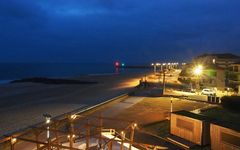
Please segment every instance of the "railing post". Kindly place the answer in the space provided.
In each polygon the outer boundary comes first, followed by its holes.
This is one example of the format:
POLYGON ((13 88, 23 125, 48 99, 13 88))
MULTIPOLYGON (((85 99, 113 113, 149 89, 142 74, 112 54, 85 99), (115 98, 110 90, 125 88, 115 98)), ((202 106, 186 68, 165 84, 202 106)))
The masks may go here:
POLYGON ((135 129, 137 126, 136 122, 135 124, 134 122, 131 126, 130 140, 129 146, 129 150, 131 150, 132 145, 134 141, 133 142, 134 138, 134 135, 135 129))
MULTIPOLYGON (((34 132, 36 141, 38 141, 39 138, 37 137, 39 137, 39 133, 40 132, 36 131, 34 132)), ((36 142, 37 150, 39 150, 40 146, 40 145, 41 144, 37 143, 36 142)))
POLYGON ((121 131, 121 145, 120 150, 123 150, 123 146, 125 138, 125 132, 123 131, 121 131))
POLYGON ((74 125, 74 121, 77 117, 77 115, 75 114, 68 116, 69 128, 69 136, 68 134, 69 144, 70 148, 73 148, 74 140, 75 136, 74 132, 75 134, 74 125))
MULTIPOLYGON (((58 127, 57 123, 54 123, 54 126, 55 132, 54 132, 57 144, 59 145, 59 137, 57 131, 57 125, 58 127)), ((57 149, 58 150, 60 150, 58 146, 57 149)))
POLYGON ((108 145, 108 149, 111 150, 112 150, 113 144, 111 140, 108 145))
POLYGON ((99 117, 99 144, 100 150, 102 147, 102 132, 103 124, 102 115, 100 112, 99 117))
POLYGON ((12 150, 16 149, 14 148, 17 141, 17 139, 13 137, 10 138, 11 150, 12 150))
POLYGON ((89 148, 90 132, 90 129, 89 122, 87 119, 86 130, 86 137, 85 135, 86 139, 86 150, 90 149, 89 148))

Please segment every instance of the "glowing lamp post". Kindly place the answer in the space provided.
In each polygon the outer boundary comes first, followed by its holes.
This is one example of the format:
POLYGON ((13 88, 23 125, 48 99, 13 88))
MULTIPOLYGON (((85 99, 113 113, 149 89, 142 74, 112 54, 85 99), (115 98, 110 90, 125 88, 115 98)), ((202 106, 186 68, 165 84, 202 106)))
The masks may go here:
POLYGON ((194 68, 194 73, 197 77, 198 76, 202 74, 202 68, 204 68, 200 65, 194 68))
POLYGON ((129 150, 131 150, 132 144, 133 144, 134 136, 134 131, 137 126, 137 123, 133 123, 132 125, 131 123, 131 128, 130 137, 129 150))
POLYGON ((121 146, 120 150, 121 150, 125 149, 123 148, 125 137, 126 135, 124 131, 121 131, 121 146))
POLYGON ((47 125, 47 138, 49 141, 50 137, 50 129, 49 125, 51 121, 51 115, 47 114, 42 115, 45 117, 45 122, 47 125))
POLYGON ((153 66, 154 74, 156 73, 156 64, 152 63, 151 66, 153 66))
POLYGON ((200 86, 199 83, 199 76, 201 76, 203 71, 203 69, 202 65, 198 65, 198 66, 194 68, 193 72, 194 74, 197 78, 197 88, 198 90, 200 86))
POLYGON ((12 136, 10 141, 11 143, 11 150, 14 150, 14 145, 16 144, 17 140, 17 139, 13 137, 12 136))

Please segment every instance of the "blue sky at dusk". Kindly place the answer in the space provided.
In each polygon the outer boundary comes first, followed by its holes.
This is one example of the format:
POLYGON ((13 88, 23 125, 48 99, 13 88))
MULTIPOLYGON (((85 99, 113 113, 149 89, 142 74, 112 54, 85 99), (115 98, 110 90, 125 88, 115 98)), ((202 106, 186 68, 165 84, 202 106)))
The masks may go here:
POLYGON ((201 53, 224 52, 240 53, 240 1, 238 0, 0 0, 0 62, 111 62, 115 60, 121 60, 127 62, 149 62, 159 60, 187 60, 201 53))

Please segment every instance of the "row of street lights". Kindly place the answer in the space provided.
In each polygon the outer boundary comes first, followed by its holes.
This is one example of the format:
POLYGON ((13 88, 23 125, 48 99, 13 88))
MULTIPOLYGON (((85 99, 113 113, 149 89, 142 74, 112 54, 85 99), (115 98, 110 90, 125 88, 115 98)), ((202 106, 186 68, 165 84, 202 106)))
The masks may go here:
POLYGON ((176 68, 177 68, 178 64, 179 63, 152 63, 151 66, 153 66, 154 72, 155 74, 157 71, 157 67, 160 67, 161 68, 160 71, 164 70, 163 69, 163 67, 167 69, 176 68))
MULTIPOLYGON (((160 67, 160 71, 163 71, 163 69, 170 69, 179 67, 177 66, 180 65, 178 62, 173 62, 175 63, 170 62, 168 63, 151 63, 151 66, 153 66, 154 72, 155 74, 157 71, 157 67, 160 67)), ((185 63, 181 63, 182 66, 187 64, 185 63)))

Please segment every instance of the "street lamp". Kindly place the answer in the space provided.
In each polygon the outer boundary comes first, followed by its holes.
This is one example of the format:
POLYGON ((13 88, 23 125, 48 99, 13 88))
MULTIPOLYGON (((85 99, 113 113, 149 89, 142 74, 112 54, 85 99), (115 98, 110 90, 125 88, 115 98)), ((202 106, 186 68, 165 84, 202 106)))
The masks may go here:
POLYGON ((11 150, 14 150, 14 147, 17 141, 17 139, 15 137, 11 137, 10 141, 11 143, 11 150))
POLYGON ((203 67, 201 66, 203 65, 198 65, 198 66, 194 68, 194 74, 198 76, 202 74, 203 67))
POLYGON ((199 65, 195 67, 193 71, 194 74, 197 78, 197 88, 198 90, 200 86, 199 83, 199 76, 202 75, 203 71, 203 66, 201 65, 199 65))
POLYGON ((49 141, 50 137, 50 129, 49 125, 51 121, 51 115, 47 114, 43 114, 43 117, 45 117, 45 122, 47 125, 47 138, 49 141))
POLYGON ((156 64, 152 63, 151 66, 153 66, 154 72, 155 75, 156 71, 156 64))
POLYGON ((129 149, 130 150, 131 150, 132 145, 134 138, 134 132, 136 131, 134 131, 137 126, 137 123, 132 123, 131 126, 130 138, 129 149))

